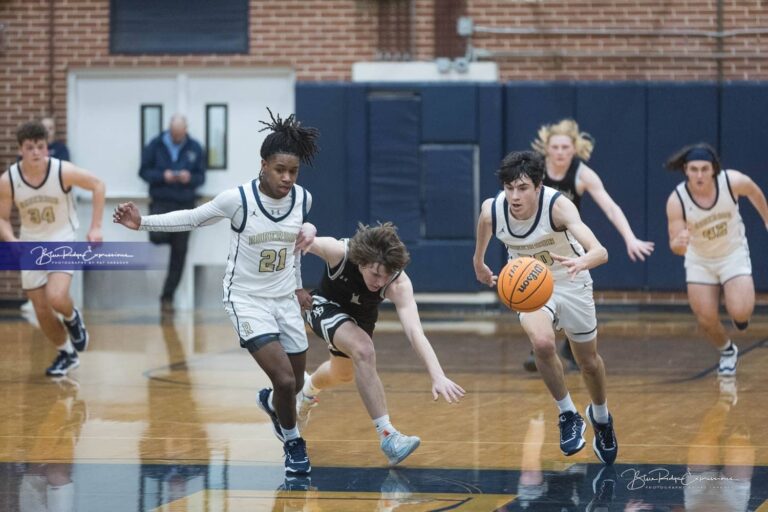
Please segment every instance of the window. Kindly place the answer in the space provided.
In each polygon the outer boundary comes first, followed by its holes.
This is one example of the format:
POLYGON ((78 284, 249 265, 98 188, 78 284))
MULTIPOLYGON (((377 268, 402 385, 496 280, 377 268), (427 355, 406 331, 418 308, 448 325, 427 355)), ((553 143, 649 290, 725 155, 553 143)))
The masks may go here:
POLYGON ((162 132, 163 106, 159 104, 144 104, 140 106, 141 111, 140 116, 141 120, 140 135, 141 150, 154 138, 162 132))
POLYGON ((412 0, 379 0, 378 5, 378 42, 377 59, 388 61, 410 61, 413 56, 412 40, 412 29, 413 11, 412 0))
POLYGON ((110 51, 114 54, 198 54, 221 53, 227 54, 240 53, 247 54, 249 49, 249 0, 110 0, 110 51))
POLYGON ((206 104, 206 136, 207 168, 210 170, 221 170, 227 168, 228 108, 226 104, 206 104))

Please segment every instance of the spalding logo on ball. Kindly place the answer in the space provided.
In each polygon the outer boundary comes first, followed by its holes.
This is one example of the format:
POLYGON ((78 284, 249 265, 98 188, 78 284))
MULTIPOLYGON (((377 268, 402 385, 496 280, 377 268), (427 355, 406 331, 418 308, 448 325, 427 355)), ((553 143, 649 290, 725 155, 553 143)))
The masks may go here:
POLYGON ((547 265, 540 261, 529 257, 520 257, 508 261, 499 274, 497 284, 497 290, 500 300, 509 308, 519 312, 532 312, 541 308, 551 297, 553 290, 553 280, 552 275, 547 265))

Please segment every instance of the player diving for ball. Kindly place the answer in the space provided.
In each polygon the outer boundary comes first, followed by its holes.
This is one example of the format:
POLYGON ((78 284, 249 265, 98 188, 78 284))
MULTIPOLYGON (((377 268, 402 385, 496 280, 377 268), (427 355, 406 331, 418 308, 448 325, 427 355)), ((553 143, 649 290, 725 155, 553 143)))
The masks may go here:
POLYGON ((538 369, 559 410, 560 449, 568 457, 584 448, 585 421, 576 409, 566 386, 562 364, 556 353, 555 328, 565 330, 591 400, 585 412, 595 431, 593 449, 603 463, 610 464, 615 461, 618 449, 612 418, 608 411, 604 362, 597 352, 596 334, 597 327, 590 269, 605 263, 608 258, 607 251, 581 219, 578 211, 572 202, 554 189, 541 184, 546 170, 543 157, 535 152, 524 151, 509 153, 502 161, 497 174, 504 191, 483 202, 478 223, 475 254, 473 260, 477 279, 488 286, 495 287, 497 278, 483 260, 492 234, 507 246, 509 258, 524 256, 533 257, 549 265, 554 279, 554 291, 548 302, 540 310, 519 314, 520 322, 532 345, 538 369))

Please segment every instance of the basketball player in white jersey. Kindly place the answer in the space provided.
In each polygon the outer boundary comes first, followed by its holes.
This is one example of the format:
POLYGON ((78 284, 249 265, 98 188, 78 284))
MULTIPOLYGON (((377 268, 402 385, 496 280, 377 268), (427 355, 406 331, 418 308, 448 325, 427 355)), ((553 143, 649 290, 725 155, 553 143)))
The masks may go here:
MULTIPOLYGON (((23 241, 72 242, 75 238, 78 222, 72 188, 78 187, 92 192, 92 217, 87 236, 89 243, 102 241, 102 220, 105 198, 105 186, 101 180, 70 162, 48 157, 46 128, 39 122, 28 122, 16 130, 21 158, 0 177, 0 238, 8 242, 23 241), (10 221, 12 202, 19 210, 21 226, 19 238, 15 236, 10 221)), ((22 287, 32 303, 41 329, 58 351, 58 355, 46 372, 48 376, 61 377, 80 365, 77 352, 87 349, 89 337, 80 313, 74 306, 69 290, 73 271, 21 270, 22 287)))
POLYGON ((315 333, 326 341, 331 357, 305 380, 304 387, 298 399, 300 424, 306 424, 310 410, 318 402, 314 399, 320 391, 355 380, 360 395, 379 436, 381 449, 387 457, 390 465, 396 465, 413 452, 420 444, 419 437, 403 435, 391 424, 384 389, 376 368, 376 357, 373 336, 380 304, 387 298, 394 304, 405 333, 414 350, 424 363, 431 378, 433 399, 443 396, 449 403, 456 402, 464 395, 464 390, 446 376, 430 343, 423 331, 411 281, 405 270, 410 257, 393 224, 386 223, 373 227, 360 225, 353 238, 340 240, 329 237, 317 237, 308 251, 322 258, 327 265, 318 289, 312 292, 313 298, 312 308, 306 311, 305 318, 315 333))
POLYGON ((562 364, 556 353, 555 328, 564 330, 573 347, 573 351, 591 400, 586 409, 586 415, 595 430, 594 452, 603 463, 612 464, 617 457, 617 444, 612 419, 607 406, 605 367, 596 347, 597 326, 591 278, 588 270, 607 262, 608 254, 593 233, 582 221, 574 204, 556 190, 542 185, 545 169, 543 156, 531 151, 509 153, 503 160, 497 174, 504 189, 498 195, 483 202, 478 223, 476 245, 473 261, 477 279, 492 288, 496 285, 497 277, 484 261, 489 241, 493 235, 506 245, 510 258, 525 256, 533 257, 549 265, 554 279, 554 291, 549 301, 538 311, 519 314, 521 324, 531 342, 539 371, 559 409, 560 449, 566 455, 572 455, 583 449, 585 425, 572 400, 566 386, 562 364))
POLYGON ((134 203, 122 203, 114 212, 114 221, 134 230, 155 231, 185 231, 227 219, 231 229, 229 254, 223 284, 223 301, 243 348, 247 349, 272 382, 274 390, 266 388, 259 391, 258 404, 270 417, 275 434, 284 444, 286 475, 308 474, 311 470, 305 443, 296 425, 296 393, 302 389, 308 343, 299 303, 308 308, 312 298, 302 288, 298 251, 306 249, 313 240, 316 229, 304 221, 311 206, 311 195, 296 183, 301 162, 310 164, 317 149, 316 140, 319 134, 316 129, 302 127, 293 115, 284 120, 269 113, 273 121, 264 123, 271 132, 261 146, 261 170, 258 178, 219 194, 210 202, 191 210, 183 210, 157 215, 141 216, 134 203))
MULTIPOLYGON (((564 119, 552 124, 540 126, 537 138, 532 144, 533 149, 545 156, 546 172, 542 183, 559 191, 573 202, 580 211, 582 195, 588 194, 600 208, 624 239, 628 256, 632 262, 642 261, 653 252, 654 242, 641 240, 636 237, 622 209, 609 194, 598 174, 586 164, 592 154, 595 142, 591 135, 579 130, 578 124, 573 119, 564 119)), ((567 339, 559 352, 570 364, 574 362, 569 343, 567 339)), ((535 360, 532 354, 523 364, 524 368, 529 371, 536 371, 535 360)))
POLYGON ((710 343, 721 352, 717 373, 722 376, 735 375, 738 356, 738 350, 719 320, 720 291, 722 288, 727 312, 738 330, 746 330, 754 309, 755 293, 749 252, 744 225, 739 212, 738 199, 743 196, 748 197, 768 229, 768 207, 764 193, 749 177, 738 171, 721 169, 719 158, 713 148, 706 144, 695 144, 681 149, 666 162, 667 169, 684 172, 686 180, 680 183, 669 196, 666 207, 670 245, 674 253, 685 257, 687 293, 690 306, 710 343))

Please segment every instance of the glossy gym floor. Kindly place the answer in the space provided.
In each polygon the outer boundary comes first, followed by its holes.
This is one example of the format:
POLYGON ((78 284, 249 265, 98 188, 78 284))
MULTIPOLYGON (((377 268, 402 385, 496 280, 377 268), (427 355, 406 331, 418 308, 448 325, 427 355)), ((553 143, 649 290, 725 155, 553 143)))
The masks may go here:
MULTIPOLYGON (((313 468, 310 478, 284 479, 281 444, 273 437, 267 417, 255 406, 256 392, 269 383, 250 356, 239 348, 226 315, 217 309, 163 316, 155 309, 83 312, 91 337, 90 349, 81 355, 81 366, 66 378, 52 381, 43 374, 56 353, 39 331, 15 310, 0 311, 2 410, 0 417, 0 511, 315 511, 676 510, 741 511, 768 510, 768 394, 764 369, 768 363, 768 314, 757 314, 747 333, 733 333, 741 352, 737 379, 717 380, 717 353, 703 340, 688 309, 599 308, 599 347, 609 372, 609 406, 615 419, 620 448, 617 464, 605 468, 591 451, 592 431, 588 427, 586 448, 572 457, 563 457, 558 448, 557 410, 538 375, 521 368, 530 347, 513 314, 492 309, 462 314, 451 311, 423 311, 424 326, 447 374, 468 391, 462 403, 432 402, 428 376, 401 332, 393 312, 383 312, 375 342, 393 424, 405 433, 422 437, 421 447, 398 468, 388 468, 371 423, 353 385, 322 393, 305 432, 313 468)), ((588 402, 578 370, 566 374, 571 393, 582 412, 588 402)), ((324 343, 310 332, 309 370, 328 357, 324 343)))

